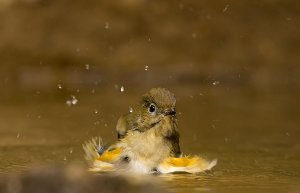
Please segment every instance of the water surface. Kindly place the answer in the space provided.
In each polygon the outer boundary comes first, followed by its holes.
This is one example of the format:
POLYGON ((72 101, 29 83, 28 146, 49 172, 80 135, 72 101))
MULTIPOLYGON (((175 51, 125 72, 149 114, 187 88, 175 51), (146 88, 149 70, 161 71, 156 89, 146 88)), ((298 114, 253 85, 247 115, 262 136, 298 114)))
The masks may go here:
MULTIPOLYGON (((286 192, 295 193, 300 191, 300 127, 299 93, 295 91, 275 90, 269 91, 235 88, 226 89, 214 86, 208 87, 177 87, 169 88, 177 94, 178 115, 182 150, 187 154, 194 154, 201 155, 209 159, 218 158, 218 165, 211 171, 196 175, 192 174, 170 174, 157 176, 162 186, 172 192, 286 192)), ((148 89, 142 89, 126 88, 125 92, 121 93, 116 88, 99 90, 93 94, 84 90, 76 94, 78 101, 77 105, 69 106, 65 103, 71 97, 64 94, 34 93, 22 93, 22 97, 14 96, 3 98, 1 105, 0 118, 0 173, 21 172, 35 165, 60 164, 66 165, 73 163, 85 165, 81 144, 92 137, 100 135, 107 142, 113 142, 116 138, 114 127, 119 116, 128 111, 130 106, 136 103, 140 95, 148 89)))

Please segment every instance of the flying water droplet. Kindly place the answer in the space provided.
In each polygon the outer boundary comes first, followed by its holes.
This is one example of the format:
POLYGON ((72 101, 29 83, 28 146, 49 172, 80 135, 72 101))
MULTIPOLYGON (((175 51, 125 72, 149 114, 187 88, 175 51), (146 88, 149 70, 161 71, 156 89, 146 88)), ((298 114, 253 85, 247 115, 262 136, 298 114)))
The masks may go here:
POLYGON ((221 83, 218 81, 214 81, 212 84, 215 86, 221 83))
POLYGON ((120 92, 124 92, 125 88, 124 90, 124 86, 121 86, 120 91, 120 92))
POLYGON ((148 71, 149 67, 147 64, 144 69, 146 71, 148 71))
POLYGON ((108 30, 110 26, 109 22, 105 22, 104 28, 107 30, 107 28, 108 30))
POLYGON ((62 89, 62 85, 60 84, 57 85, 58 89, 62 89))
POLYGON ((72 107, 72 104, 70 100, 67 100, 66 103, 66 105, 70 107, 71 105, 72 107))
POLYGON ((78 103, 78 99, 74 96, 72 95, 70 100, 67 100, 66 103, 68 106, 76 105, 78 103))
POLYGON ((94 125, 99 125, 100 123, 100 121, 96 121, 95 120, 94 125))
POLYGON ((76 105, 78 101, 75 96, 72 96, 72 100, 71 101, 73 105, 76 105))
POLYGON ((228 10, 229 6, 229 4, 226 4, 222 11, 224 13, 228 10))
POLYGON ((129 109, 130 114, 131 113, 133 112, 133 108, 131 106, 129 109))

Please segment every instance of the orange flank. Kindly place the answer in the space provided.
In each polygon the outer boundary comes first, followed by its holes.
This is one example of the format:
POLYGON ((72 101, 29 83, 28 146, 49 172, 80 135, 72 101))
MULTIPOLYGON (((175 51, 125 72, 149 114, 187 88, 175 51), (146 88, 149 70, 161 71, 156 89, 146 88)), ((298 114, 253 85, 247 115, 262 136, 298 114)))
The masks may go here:
POLYGON ((197 173, 202 172, 206 170, 209 170, 216 165, 217 161, 218 160, 214 160, 210 162, 198 156, 194 156, 192 157, 188 156, 184 156, 184 157, 177 158, 173 157, 169 157, 164 160, 160 163, 158 167, 158 171, 162 173, 182 172, 193 173, 197 173))
POLYGON ((98 157, 97 160, 110 163, 115 161, 122 152, 123 151, 122 148, 117 148, 110 150, 106 150, 103 154, 98 157))
POLYGON ((177 167, 185 167, 193 165, 200 161, 199 158, 200 157, 191 157, 193 158, 185 157, 176 158, 174 157, 170 157, 168 158, 164 161, 166 165, 167 164, 172 165, 172 166, 177 167))

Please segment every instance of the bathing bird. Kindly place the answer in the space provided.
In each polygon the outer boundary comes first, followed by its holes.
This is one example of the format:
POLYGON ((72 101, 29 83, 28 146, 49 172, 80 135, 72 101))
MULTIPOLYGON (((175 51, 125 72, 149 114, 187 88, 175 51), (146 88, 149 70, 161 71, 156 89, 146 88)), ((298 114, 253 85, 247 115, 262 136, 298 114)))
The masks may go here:
POLYGON ((176 99, 173 93, 164 88, 153 88, 141 97, 140 102, 131 109, 130 112, 120 117, 116 127, 118 138, 117 142, 109 147, 105 148, 100 138, 95 138, 83 145, 86 153, 86 159, 91 162, 93 171, 111 171, 109 170, 131 171, 139 173, 146 173, 161 172, 159 173, 182 172, 197 173, 213 167, 217 162, 209 162, 202 158, 197 156, 183 156, 180 149, 179 140, 179 136, 176 113, 176 99))

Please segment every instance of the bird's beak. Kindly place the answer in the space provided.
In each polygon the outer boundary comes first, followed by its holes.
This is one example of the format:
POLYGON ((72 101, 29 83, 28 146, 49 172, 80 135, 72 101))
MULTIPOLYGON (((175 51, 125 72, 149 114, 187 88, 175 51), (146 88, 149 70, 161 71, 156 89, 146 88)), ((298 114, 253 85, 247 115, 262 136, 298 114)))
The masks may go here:
POLYGON ((176 115, 176 111, 171 109, 167 109, 169 110, 165 110, 164 114, 167 115, 171 115, 172 116, 176 115))

